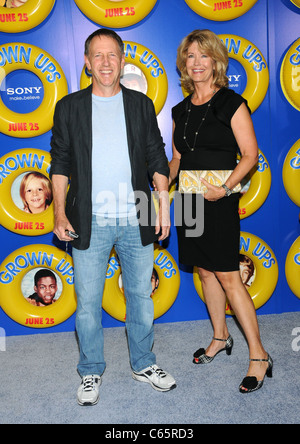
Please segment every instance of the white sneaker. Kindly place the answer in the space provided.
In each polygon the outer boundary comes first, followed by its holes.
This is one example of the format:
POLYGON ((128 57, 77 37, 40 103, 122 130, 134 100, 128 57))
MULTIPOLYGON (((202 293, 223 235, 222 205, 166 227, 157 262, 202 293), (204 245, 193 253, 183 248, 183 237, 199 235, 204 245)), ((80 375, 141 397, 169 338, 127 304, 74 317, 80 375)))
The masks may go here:
POLYGON ((100 375, 89 375, 84 377, 83 377, 82 381, 77 393, 77 400, 79 405, 84 406, 91 406, 97 404, 99 400, 99 389, 102 381, 100 375))
POLYGON ((133 372, 132 377, 137 381, 149 383, 155 390, 163 392, 169 391, 176 388, 176 381, 172 376, 161 369, 156 365, 152 365, 139 372, 133 372))

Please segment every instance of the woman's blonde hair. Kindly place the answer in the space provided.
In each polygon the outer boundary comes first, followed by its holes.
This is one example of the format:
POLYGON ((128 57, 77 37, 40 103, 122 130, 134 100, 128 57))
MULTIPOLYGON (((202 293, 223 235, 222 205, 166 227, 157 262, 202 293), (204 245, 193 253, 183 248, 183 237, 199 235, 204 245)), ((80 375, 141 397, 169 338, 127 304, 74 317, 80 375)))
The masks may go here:
POLYGON ((215 67, 213 79, 213 83, 217 88, 228 87, 228 78, 226 74, 229 60, 227 48, 217 35, 209 30, 195 30, 182 40, 177 53, 177 67, 181 74, 181 85, 188 93, 192 94, 195 90, 194 83, 187 73, 186 62, 189 48, 192 43, 197 42, 201 51, 213 59, 215 63, 215 67))

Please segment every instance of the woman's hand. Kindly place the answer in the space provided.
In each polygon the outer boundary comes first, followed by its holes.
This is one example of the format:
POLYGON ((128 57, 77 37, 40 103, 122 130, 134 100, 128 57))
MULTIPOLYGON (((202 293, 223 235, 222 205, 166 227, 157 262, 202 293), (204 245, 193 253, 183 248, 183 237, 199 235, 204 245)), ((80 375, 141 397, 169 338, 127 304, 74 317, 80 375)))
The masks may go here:
POLYGON ((205 179, 201 178, 201 182, 207 187, 207 191, 204 195, 204 198, 209 201, 216 201, 224 197, 226 193, 225 189, 221 187, 218 187, 209 183, 205 179))

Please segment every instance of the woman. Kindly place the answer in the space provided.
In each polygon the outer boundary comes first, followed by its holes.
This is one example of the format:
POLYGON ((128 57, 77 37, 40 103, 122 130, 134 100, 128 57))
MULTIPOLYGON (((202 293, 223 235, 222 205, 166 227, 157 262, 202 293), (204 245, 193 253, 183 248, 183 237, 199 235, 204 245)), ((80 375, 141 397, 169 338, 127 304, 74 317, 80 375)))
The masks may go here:
POLYGON ((239 270, 239 256, 240 224, 238 212, 239 194, 232 192, 239 183, 256 164, 258 160, 258 147, 247 103, 241 96, 228 89, 228 79, 226 75, 228 64, 228 52, 221 40, 211 31, 204 30, 193 32, 183 40, 178 50, 177 66, 181 73, 182 86, 192 94, 173 108, 173 157, 170 163, 170 183, 177 177, 179 171, 202 170, 230 170, 229 177, 222 186, 211 185, 204 179, 200 179, 206 190, 204 197, 204 234, 199 237, 185 237, 185 226, 177 227, 180 263, 197 266, 199 273, 205 298, 214 329, 214 337, 208 348, 198 350, 194 356, 194 364, 209 364, 220 351, 226 351, 230 356, 233 343, 226 324, 225 306, 227 297, 247 338, 250 354, 250 363, 247 376, 240 385, 240 390, 243 394, 261 389, 266 374, 271 378, 273 364, 272 360, 262 346, 254 304, 243 284, 239 270), (240 163, 236 162, 238 148, 241 155, 240 163))

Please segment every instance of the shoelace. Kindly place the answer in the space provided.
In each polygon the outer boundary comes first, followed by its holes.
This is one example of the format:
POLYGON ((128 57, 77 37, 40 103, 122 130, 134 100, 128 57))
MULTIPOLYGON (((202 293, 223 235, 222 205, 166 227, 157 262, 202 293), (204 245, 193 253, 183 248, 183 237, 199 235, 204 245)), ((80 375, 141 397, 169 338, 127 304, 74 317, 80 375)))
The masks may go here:
POLYGON ((156 369, 152 366, 150 366, 150 367, 152 371, 152 373, 155 373, 159 378, 163 378, 167 376, 165 372, 162 369, 158 368, 156 369))
POLYGON ((89 377, 91 378, 85 378, 83 381, 83 391, 87 392, 88 391, 92 391, 94 389, 95 379, 94 377, 89 377))

